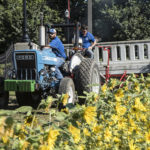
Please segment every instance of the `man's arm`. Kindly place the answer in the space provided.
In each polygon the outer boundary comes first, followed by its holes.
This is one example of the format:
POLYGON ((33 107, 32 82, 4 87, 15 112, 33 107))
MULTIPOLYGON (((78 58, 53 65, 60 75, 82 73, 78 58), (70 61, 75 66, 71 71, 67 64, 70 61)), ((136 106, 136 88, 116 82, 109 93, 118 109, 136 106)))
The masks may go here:
POLYGON ((96 40, 93 41, 95 42, 91 42, 91 46, 87 49, 92 49, 96 44, 96 40))
POLYGON ((96 40, 93 35, 94 34, 89 33, 89 37, 91 42, 91 46, 87 49, 93 49, 93 48, 96 44, 96 40))

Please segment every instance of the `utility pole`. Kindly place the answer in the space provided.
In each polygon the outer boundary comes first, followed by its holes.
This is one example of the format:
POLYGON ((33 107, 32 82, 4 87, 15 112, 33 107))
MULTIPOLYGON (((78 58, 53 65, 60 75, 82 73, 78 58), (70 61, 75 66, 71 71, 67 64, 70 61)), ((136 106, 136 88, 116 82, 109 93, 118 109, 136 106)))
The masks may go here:
MULTIPOLYGON (((68 0, 67 5, 68 3, 68 7, 65 12, 66 22, 68 24, 69 24, 70 14, 70 0, 68 0)), ((69 28, 67 28, 67 43, 69 43, 69 28)))
POLYGON ((88 31, 92 33, 92 0, 88 0, 88 31))
POLYGON ((23 29, 23 34, 22 41, 25 42, 29 42, 30 41, 29 37, 27 33, 27 25, 26 12, 26 0, 23 0, 23 27, 22 31, 23 29))

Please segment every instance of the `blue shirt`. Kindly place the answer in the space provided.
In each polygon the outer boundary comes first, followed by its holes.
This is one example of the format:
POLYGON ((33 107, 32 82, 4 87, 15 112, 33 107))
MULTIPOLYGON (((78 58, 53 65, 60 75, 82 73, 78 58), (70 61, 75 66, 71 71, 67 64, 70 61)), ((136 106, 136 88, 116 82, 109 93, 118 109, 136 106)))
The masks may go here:
POLYGON ((83 44, 82 45, 83 48, 87 48, 91 46, 91 42, 94 42, 95 40, 94 36, 89 32, 86 32, 88 33, 84 36, 81 32, 80 35, 80 36, 82 39, 83 44))
POLYGON ((58 49, 55 51, 56 56, 58 56, 58 57, 63 57, 64 59, 66 59, 66 54, 65 53, 64 47, 60 39, 57 36, 49 44, 52 48, 55 48, 58 49), (59 50, 57 51, 57 50, 59 50))

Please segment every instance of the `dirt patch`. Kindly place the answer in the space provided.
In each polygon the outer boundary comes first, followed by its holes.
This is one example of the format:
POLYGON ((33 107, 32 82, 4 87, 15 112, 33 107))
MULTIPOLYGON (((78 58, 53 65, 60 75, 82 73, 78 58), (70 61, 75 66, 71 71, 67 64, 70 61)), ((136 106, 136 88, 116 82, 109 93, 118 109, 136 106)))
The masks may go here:
MULTIPOLYGON (((12 116, 14 119, 14 121, 22 123, 24 122, 24 118, 25 118, 28 112, 16 112, 16 111, 19 107, 18 103, 17 102, 16 97, 14 93, 10 93, 9 101, 7 109, 3 110, 4 109, 0 109, 0 116, 12 116)), ((34 108, 31 114, 34 115, 35 113, 38 123, 42 125, 44 124, 48 124, 50 122, 50 118, 49 113, 45 113, 45 111, 41 109, 40 110, 36 110, 34 108)))

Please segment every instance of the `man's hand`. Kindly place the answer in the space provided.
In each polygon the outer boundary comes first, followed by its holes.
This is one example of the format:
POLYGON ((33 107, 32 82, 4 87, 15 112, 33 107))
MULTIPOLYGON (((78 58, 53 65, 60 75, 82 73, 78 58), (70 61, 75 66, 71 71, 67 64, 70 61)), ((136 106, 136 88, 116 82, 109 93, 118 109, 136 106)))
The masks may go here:
POLYGON ((87 50, 92 50, 93 47, 91 46, 87 48, 89 49, 87 50))

